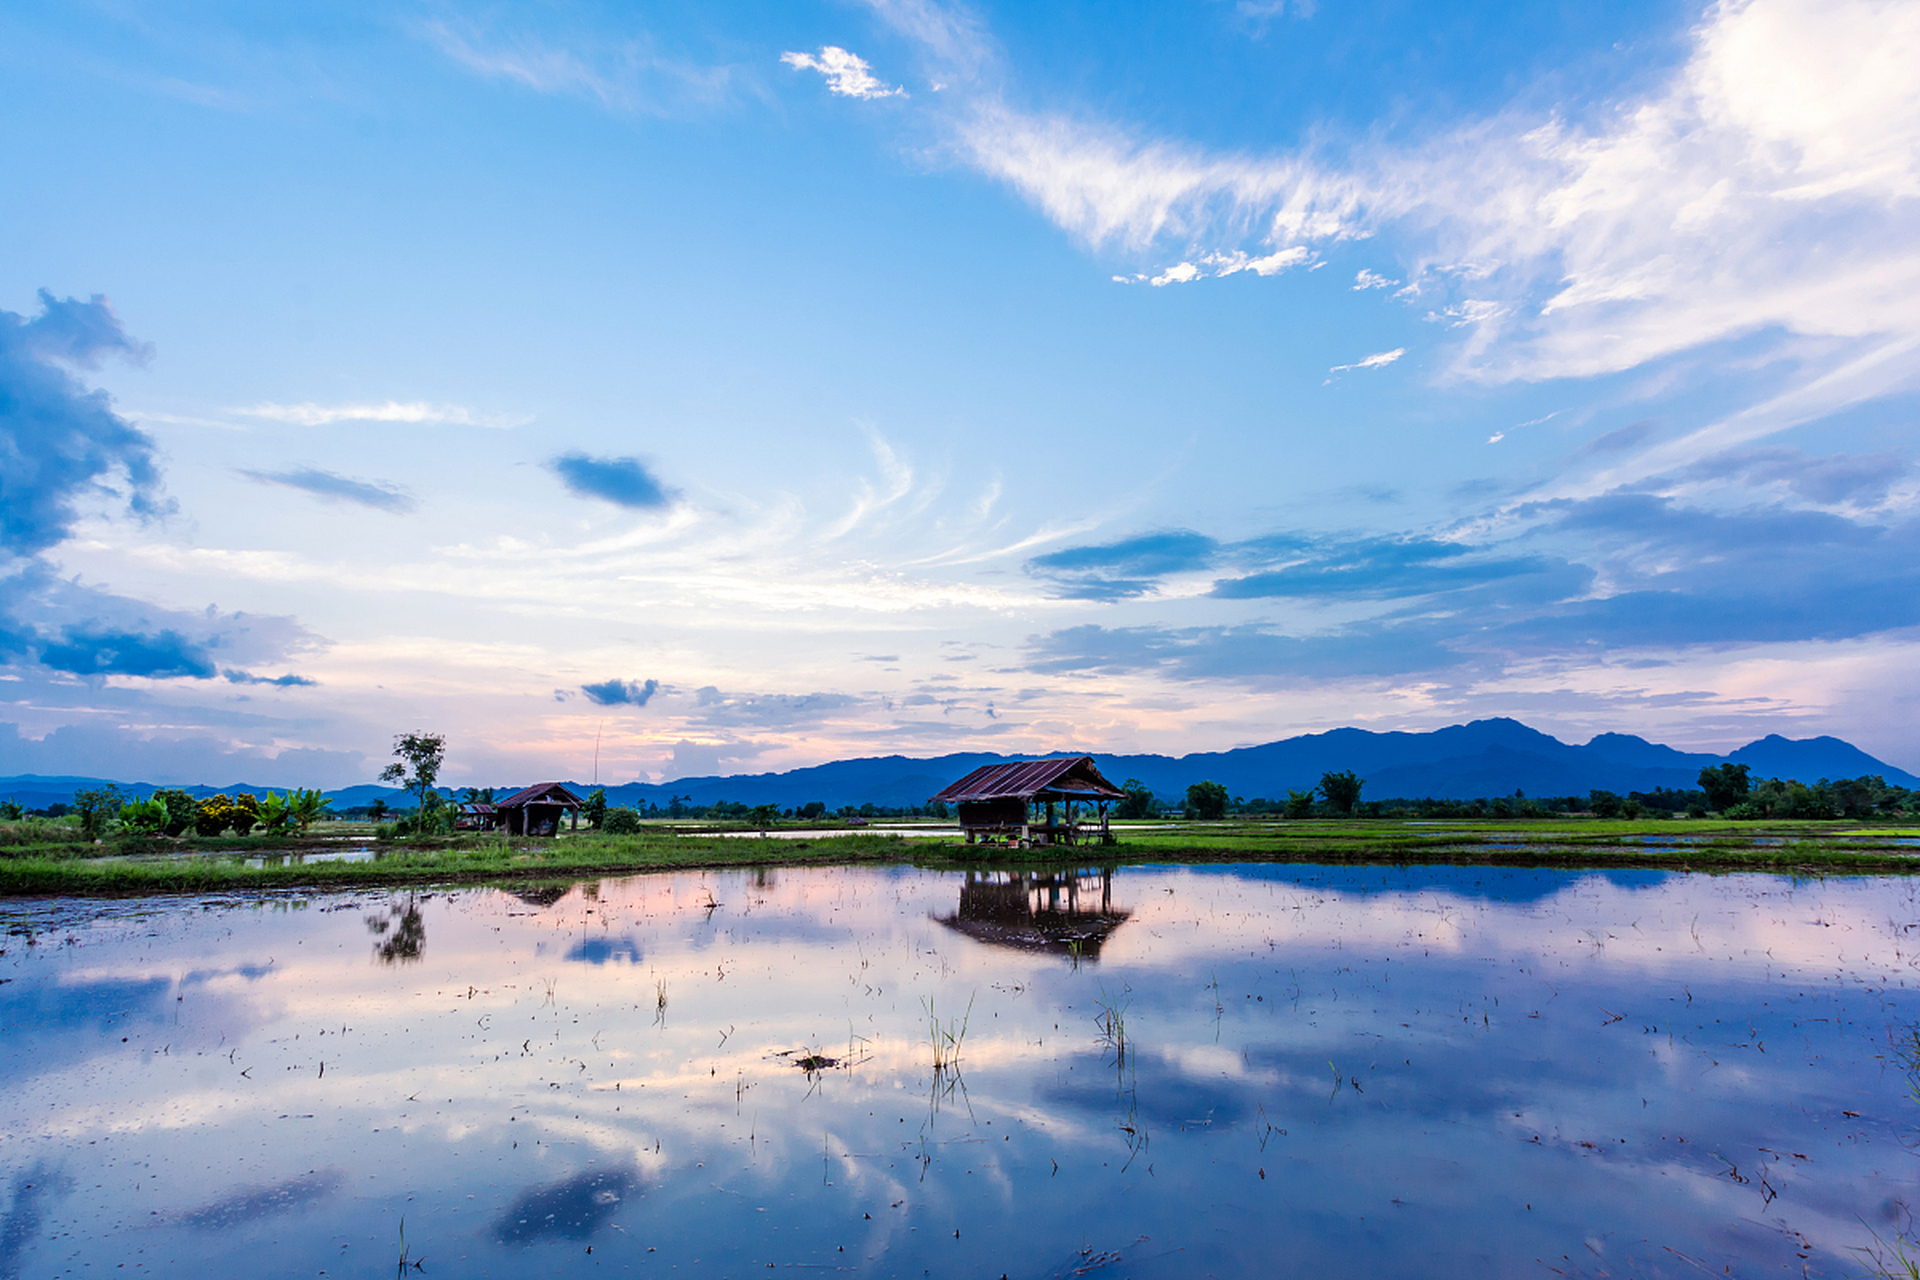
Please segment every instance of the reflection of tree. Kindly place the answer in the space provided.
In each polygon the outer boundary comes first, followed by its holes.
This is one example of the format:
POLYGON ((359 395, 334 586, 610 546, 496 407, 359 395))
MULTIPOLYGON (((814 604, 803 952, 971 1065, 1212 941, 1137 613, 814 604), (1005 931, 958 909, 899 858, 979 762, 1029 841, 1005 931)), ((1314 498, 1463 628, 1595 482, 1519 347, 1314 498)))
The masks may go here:
POLYGON ((1059 870, 971 871, 966 874, 956 914, 936 918, 948 927, 986 944, 1068 956, 1076 962, 1097 959, 1101 946, 1131 915, 1130 910, 1112 906, 1112 867, 1059 870))
POLYGON ((391 907, 388 916, 370 915, 364 918, 369 931, 383 940, 375 943, 375 953, 384 964, 419 962, 424 952, 425 936, 424 921, 416 902, 410 897, 404 906, 396 904, 391 907))

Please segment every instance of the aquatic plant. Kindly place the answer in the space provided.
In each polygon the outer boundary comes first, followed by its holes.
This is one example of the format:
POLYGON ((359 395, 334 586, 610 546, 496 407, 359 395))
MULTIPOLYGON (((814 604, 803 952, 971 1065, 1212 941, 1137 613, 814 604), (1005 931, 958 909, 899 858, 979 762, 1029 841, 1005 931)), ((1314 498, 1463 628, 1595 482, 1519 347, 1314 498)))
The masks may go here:
POLYGON ((937 1014, 931 997, 922 1001, 928 1020, 933 1072, 939 1075, 957 1070, 974 1000, 971 996, 966 1011, 957 1021, 950 1018, 943 1024, 937 1014))
POLYGON ((1128 1043, 1124 1014, 1130 1002, 1128 994, 1124 993, 1118 997, 1109 996, 1103 987, 1096 1001, 1101 1011, 1095 1020, 1108 1047, 1114 1051, 1117 1066, 1125 1066, 1128 1054, 1128 1043))

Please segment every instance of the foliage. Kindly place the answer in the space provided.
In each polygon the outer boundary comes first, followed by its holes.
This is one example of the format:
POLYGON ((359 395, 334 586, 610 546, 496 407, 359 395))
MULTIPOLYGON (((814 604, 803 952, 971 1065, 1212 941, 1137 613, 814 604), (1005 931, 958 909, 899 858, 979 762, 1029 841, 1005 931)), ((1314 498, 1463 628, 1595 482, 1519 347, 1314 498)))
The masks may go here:
POLYGON ((634 809, 626 807, 616 807, 607 811, 602 829, 608 834, 619 835, 628 835, 637 834, 642 828, 641 819, 634 809))
POLYGON ((602 830, 608 810, 605 788, 595 788, 588 797, 582 809, 591 830, 602 830))
POLYGON ((250 794, 242 792, 231 797, 221 794, 205 798, 197 802, 194 823, 197 834, 209 838, 216 837, 230 827, 238 837, 248 835, 260 819, 261 807, 257 799, 250 794))
POLYGON ((1702 767, 1698 776, 1699 786, 1706 796, 1709 808, 1723 813, 1740 803, 1748 796, 1750 789, 1749 765, 1724 763, 1718 766, 1702 767))
POLYGON ((1206 820, 1216 820, 1225 818, 1229 797, 1226 787, 1209 780, 1193 784, 1188 787, 1184 812, 1186 817, 1206 820))
POLYGON ((106 826, 122 805, 124 794, 116 785, 110 784, 100 788, 76 790, 73 807, 80 817, 82 839, 95 840, 104 835, 106 826))
POLYGON ((763 804, 754 807, 749 816, 750 823, 759 828, 764 829, 772 825, 778 816, 778 806, 771 804, 763 804))
POLYGON ((0 820, 17 821, 24 817, 24 812, 21 805, 15 800, 9 799, 0 803, 0 820))
POLYGON ((1285 816, 1289 819, 1303 819, 1311 816, 1314 802, 1314 791, 1290 790, 1285 805, 1285 816))
POLYGON ((394 755, 399 759, 382 771, 381 780, 399 783, 417 796, 419 816, 423 819, 437 804, 439 797, 433 789, 444 760, 446 743, 444 735, 417 732, 395 736, 394 755))
MULTIPOLYGON (((796 817, 807 820, 815 820, 824 817, 827 812, 827 807, 824 802, 816 800, 805 804, 796 811, 796 817)), ((938 814, 934 816, 946 816, 943 814, 938 814)))
POLYGON ((177 837, 195 825, 197 805, 195 798, 185 791, 176 789, 160 789, 152 793, 151 799, 162 801, 166 806, 167 818, 163 829, 166 836, 177 837))
POLYGON ((132 800, 122 804, 119 814, 120 824, 129 831, 152 834, 164 834, 169 818, 167 803, 156 794, 144 800, 132 800))
POLYGON ((1332 809, 1342 816, 1350 816, 1359 799, 1364 781, 1352 770, 1322 773, 1318 789, 1332 809))
POLYGON ((1137 779, 1129 778, 1121 785, 1124 796, 1114 807, 1113 814, 1116 818, 1139 819, 1153 817, 1155 810, 1155 797, 1153 792, 1137 779))

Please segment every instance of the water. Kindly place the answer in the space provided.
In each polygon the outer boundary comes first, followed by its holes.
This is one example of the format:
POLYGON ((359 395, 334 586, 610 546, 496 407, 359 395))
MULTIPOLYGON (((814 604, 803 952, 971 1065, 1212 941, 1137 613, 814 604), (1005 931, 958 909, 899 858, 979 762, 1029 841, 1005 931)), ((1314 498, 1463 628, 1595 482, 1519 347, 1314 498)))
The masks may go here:
POLYGON ((1910 1229, 1920 1115, 1898 1047, 1915 1022, 1915 886, 1908 881, 1448 868, 1258 867, 1099 871, 1045 882, 897 869, 817 869, 631 877, 545 890, 175 900, 160 904, 9 904, 0 974, 0 1274, 389 1275, 403 1255, 428 1276, 828 1273, 880 1276, 1429 1276, 1866 1274, 1855 1249, 1910 1229), (930 1021, 959 1044, 957 1066, 936 1072, 930 1021))

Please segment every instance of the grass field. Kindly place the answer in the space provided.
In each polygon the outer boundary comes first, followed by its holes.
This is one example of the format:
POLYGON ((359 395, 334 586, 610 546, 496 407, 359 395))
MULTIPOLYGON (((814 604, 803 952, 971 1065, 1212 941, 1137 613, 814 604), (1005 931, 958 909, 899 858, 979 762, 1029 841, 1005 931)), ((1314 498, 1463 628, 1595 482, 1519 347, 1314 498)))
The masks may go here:
POLYGON ((937 867, 1205 862, 1431 863, 1897 874, 1920 870, 1920 826, 1842 822, 1730 822, 1710 820, 1315 821, 1150 822, 1124 825, 1114 846, 1027 850, 963 845, 944 824, 892 824, 858 835, 824 826, 816 836, 788 823, 775 838, 708 824, 660 824, 626 837, 580 831, 546 841, 478 835, 377 843, 368 824, 324 823, 310 836, 170 841, 152 838, 84 844, 48 825, 25 831, 0 823, 0 896, 111 896, 282 887, 337 887, 550 879, 675 869, 875 862, 937 867))

